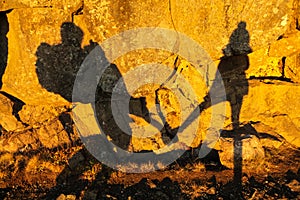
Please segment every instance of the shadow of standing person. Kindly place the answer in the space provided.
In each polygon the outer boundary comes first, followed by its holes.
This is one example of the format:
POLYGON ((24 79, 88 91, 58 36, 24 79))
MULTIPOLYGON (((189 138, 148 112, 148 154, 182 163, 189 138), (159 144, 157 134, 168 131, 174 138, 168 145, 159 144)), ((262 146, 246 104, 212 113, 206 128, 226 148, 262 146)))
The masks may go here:
POLYGON ((8 51, 8 40, 7 36, 6 36, 9 30, 9 25, 7 17, 7 12, 0 12, 0 90, 2 87, 2 76, 3 76, 7 65, 8 51))
MULTIPOLYGON (((218 70, 220 74, 224 84, 226 99, 230 104, 231 108, 231 118, 233 129, 239 129, 239 119, 243 98, 244 96, 248 94, 248 82, 245 71, 249 68, 249 59, 247 55, 248 53, 252 52, 252 51, 249 45, 250 36, 246 28, 246 22, 240 22, 237 29, 234 30, 230 37, 229 43, 223 50, 224 55, 221 60, 218 66, 218 70)), ((201 111, 208 108, 212 106, 211 98, 210 94, 218 94, 219 86, 213 84, 211 87, 208 95, 204 97, 204 101, 199 105, 201 111)), ((224 97, 214 97, 214 104, 221 103, 224 99, 224 97)))
POLYGON ((246 29, 246 22, 241 21, 231 35, 228 45, 223 49, 223 56, 218 66, 218 70, 223 81, 225 89, 226 98, 222 97, 211 97, 210 94, 218 94, 219 86, 213 84, 211 87, 208 95, 204 97, 204 101, 199 105, 201 111, 202 111, 212 106, 212 102, 211 99, 214 98, 214 104, 219 103, 225 99, 230 103, 231 111, 231 119, 234 136, 233 144, 234 146, 234 174, 233 183, 234 183, 237 195, 241 197, 242 175, 242 140, 240 128, 240 114, 242 106, 244 96, 248 94, 248 88, 249 86, 245 71, 249 68, 249 59, 247 54, 253 52, 249 44, 250 38, 249 32, 246 29))

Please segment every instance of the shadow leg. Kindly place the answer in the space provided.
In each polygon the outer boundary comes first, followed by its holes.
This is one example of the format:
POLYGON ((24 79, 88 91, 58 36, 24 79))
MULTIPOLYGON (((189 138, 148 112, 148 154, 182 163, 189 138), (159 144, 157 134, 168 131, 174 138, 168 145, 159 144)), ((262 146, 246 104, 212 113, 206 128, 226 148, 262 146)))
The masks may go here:
POLYGON ((241 135, 239 129, 239 123, 240 125, 239 118, 242 104, 242 100, 243 98, 237 95, 232 96, 230 102, 231 105, 232 117, 231 116, 234 132, 235 132, 234 141, 234 176, 233 180, 235 187, 235 192, 237 196, 238 199, 242 197, 242 147, 242 140, 241 135))

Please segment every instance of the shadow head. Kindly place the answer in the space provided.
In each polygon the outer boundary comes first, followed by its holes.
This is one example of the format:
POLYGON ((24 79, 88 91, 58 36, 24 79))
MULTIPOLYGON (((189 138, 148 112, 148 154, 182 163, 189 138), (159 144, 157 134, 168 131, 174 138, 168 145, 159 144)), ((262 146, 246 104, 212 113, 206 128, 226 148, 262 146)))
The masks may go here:
POLYGON ((239 21, 238 28, 241 29, 246 29, 246 22, 245 21, 241 21, 240 23, 239 21))
POLYGON ((75 46, 80 46, 83 38, 83 31, 77 26, 74 23, 70 22, 64 22, 61 26, 61 34, 62 44, 70 45, 75 46))

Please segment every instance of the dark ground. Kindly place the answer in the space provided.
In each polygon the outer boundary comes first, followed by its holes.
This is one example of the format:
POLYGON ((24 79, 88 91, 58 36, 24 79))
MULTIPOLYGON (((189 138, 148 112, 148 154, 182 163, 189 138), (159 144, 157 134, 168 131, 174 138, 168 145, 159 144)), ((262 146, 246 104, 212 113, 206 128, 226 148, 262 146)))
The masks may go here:
POLYGON ((141 174, 130 174, 113 170, 96 161, 79 143, 73 147, 56 149, 41 149, 35 152, 26 152, 15 156, 15 163, 5 164, 1 163, 1 170, 0 199, 56 199, 59 195, 61 199, 68 199, 72 198, 81 199, 173 199, 299 199, 300 195, 300 150, 293 148, 288 145, 283 145, 278 149, 273 148, 266 149, 266 159, 264 165, 255 171, 250 171, 244 170, 242 178, 242 189, 238 191, 232 182, 233 176, 233 170, 222 166, 211 163, 184 158, 180 159, 168 167, 164 170, 141 174), (47 163, 53 163, 50 165, 33 165, 26 161, 35 157, 47 163), (69 195, 64 197, 60 194, 69 195), (55 170, 55 165, 59 170, 55 170))

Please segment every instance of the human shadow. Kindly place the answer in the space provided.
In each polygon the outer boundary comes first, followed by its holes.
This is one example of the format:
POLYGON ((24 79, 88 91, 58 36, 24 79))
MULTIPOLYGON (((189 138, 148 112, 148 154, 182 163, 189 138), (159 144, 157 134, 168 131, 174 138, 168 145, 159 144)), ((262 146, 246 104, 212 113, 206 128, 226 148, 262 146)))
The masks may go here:
POLYGON ((248 94, 248 86, 249 86, 245 71, 249 68, 249 57, 246 55, 252 51, 249 45, 250 36, 246 28, 246 23, 241 21, 238 25, 237 29, 235 29, 230 37, 229 43, 223 50, 224 57, 222 57, 217 69, 219 72, 223 81, 226 96, 225 98, 222 96, 218 97, 219 84, 213 84, 210 89, 209 93, 204 97, 204 101, 199 105, 201 111, 202 111, 212 106, 211 94, 214 94, 214 104, 220 103, 226 99, 230 104, 232 115, 231 113, 231 118, 232 124, 234 129, 239 127, 239 120, 243 97, 248 94))
POLYGON ((73 23, 69 22, 66 22, 61 25, 61 43, 56 45, 51 45, 46 43, 42 43, 37 49, 36 54, 37 58, 36 65, 36 70, 40 84, 46 89, 50 92, 55 92, 53 93, 59 94, 67 100, 71 102, 72 98, 72 92, 74 83, 76 76, 81 64, 90 51, 94 48, 97 44, 91 41, 89 45, 82 48, 81 47, 83 36, 83 31, 77 26, 73 23))
MULTIPOLYGON (((248 80, 246 76, 246 71, 249 67, 249 59, 247 54, 251 53, 252 50, 249 44, 250 36, 246 28, 246 22, 241 21, 232 33, 230 37, 229 42, 223 50, 223 54, 218 65, 218 73, 216 73, 215 80, 211 86, 208 93, 199 105, 200 112, 201 112, 217 104, 227 101, 230 103, 232 128, 235 133, 233 145, 234 145, 234 183, 238 191, 240 191, 242 174, 242 140, 240 128, 240 114, 244 96, 248 94, 248 86, 249 88, 248 80), (222 90, 222 86, 218 80, 222 80, 224 85, 225 93, 219 92, 222 90)), ((195 109, 186 120, 182 123, 181 128, 184 129, 194 120, 199 116, 197 108, 195 109)))
MULTIPOLYGON (((233 137, 234 154, 233 158, 234 166, 234 173, 233 182, 235 186, 237 195, 241 197, 242 177, 242 140, 240 128, 240 114, 242 106, 244 96, 248 94, 248 88, 249 86, 245 71, 249 68, 249 59, 247 55, 248 53, 252 52, 249 44, 250 38, 249 32, 246 29, 246 22, 241 21, 238 26, 233 32, 230 37, 229 43, 223 50, 224 55, 221 60, 218 66, 218 70, 220 74, 223 81, 224 86, 226 95, 226 101, 230 102, 232 127, 235 134, 233 137)), ((199 105, 201 111, 202 111, 212 106, 211 94, 218 94, 218 87, 213 84, 211 87, 208 95, 204 97, 204 101, 199 105)), ((219 98, 214 96, 214 104, 220 103, 224 97, 219 98)))
POLYGON ((9 30, 9 25, 7 17, 7 11, 3 12, 0 12, 0 90, 2 87, 2 77, 5 71, 7 65, 8 53, 8 40, 7 36, 6 36, 9 30))
MULTIPOLYGON (((83 136, 81 138, 84 144, 91 146, 106 145, 105 141, 109 138, 109 142, 127 151, 130 147, 131 141, 131 133, 132 131, 128 122, 133 121, 129 118, 131 114, 141 117, 148 121, 147 117, 148 111, 146 107, 145 97, 135 98, 129 95, 124 82, 122 91, 116 94, 117 98, 113 100, 113 90, 118 82, 122 77, 121 73, 116 65, 108 61, 103 50, 97 43, 90 41, 90 44, 82 48, 83 31, 73 23, 67 21, 61 25, 61 43, 54 45, 43 43, 37 48, 36 54, 37 58, 36 65, 36 70, 40 84, 48 91, 60 95, 68 101, 79 102, 85 104, 91 104, 100 126, 105 134, 104 138, 83 136), (91 82, 83 82, 79 84, 79 88, 83 91, 83 96, 79 95, 74 98, 73 91, 76 79, 82 75, 81 67, 84 65, 84 61, 95 48, 98 50, 96 60, 91 68, 95 68, 95 73, 91 74, 91 82), (124 121, 122 123, 123 127, 121 129, 116 121, 112 110, 112 106, 117 106, 123 107, 127 106, 129 109, 122 113, 124 121), (96 84, 95 94, 85 93, 91 87, 90 83, 96 84), (97 78, 98 68, 102 68, 104 71, 99 79, 97 78), (129 97, 129 104, 125 105, 122 99, 129 97), (103 139, 103 141, 98 141, 98 139, 103 139), (96 62, 100 60, 101 64, 96 62), (88 96, 85 99, 85 94, 88 96), (90 95, 95 98, 90 98, 90 95)), ((52 189, 54 193, 64 184, 63 180, 68 180, 69 184, 78 181, 83 172, 80 168, 73 167, 71 163, 83 162, 83 166, 86 160, 80 160, 82 157, 82 152, 78 152, 69 159, 69 165, 60 174, 57 178, 57 186, 52 189), (69 176, 70 171, 75 173, 69 176)), ((60 116, 63 125, 67 127, 66 130, 72 132, 72 128, 68 127, 74 122, 66 116, 60 116)), ((105 149, 110 152, 114 152, 110 145, 105 149)), ((86 186, 88 182, 84 181, 77 185, 86 186)), ((52 191, 48 194, 53 196, 52 191)), ((82 189, 78 187, 78 191, 82 189)), ((113 156, 113 153, 108 155, 113 156)))
MULTIPOLYGON (((245 71, 249 68, 249 59, 247 55, 248 53, 252 52, 249 44, 250 38, 249 32, 246 29, 246 22, 241 21, 238 26, 233 32, 230 37, 229 43, 223 50, 224 55, 221 60, 218 66, 218 70, 220 74, 223 81, 224 86, 226 95, 226 101, 230 102, 232 127, 235 134, 233 137, 234 154, 233 158, 234 166, 234 173, 233 182, 235 186, 237 195, 241 197, 242 177, 242 140, 240 128, 240 114, 242 106, 244 96, 248 94, 248 88, 249 86, 245 71)), ((208 95, 204 97, 204 101, 199 105, 201 111, 202 111, 212 106, 211 94, 218 94, 218 87, 213 84, 211 87, 208 95)), ((214 95, 214 104, 220 103, 225 98, 216 98, 214 95)))
MULTIPOLYGON (((114 119, 111 106, 112 99, 112 92, 117 82, 122 76, 116 65, 108 61, 101 47, 96 43, 91 40, 88 46, 81 47, 83 36, 83 31, 73 23, 69 22, 66 22, 61 25, 61 43, 56 45, 51 45, 43 42, 37 49, 36 54, 37 58, 36 65, 36 70, 40 84, 49 91, 60 95, 71 103, 74 84, 81 66, 86 57, 97 47, 100 49, 99 59, 104 63, 109 63, 103 74, 99 82, 92 82, 98 85, 94 99, 87 97, 85 100, 79 99, 79 102, 86 103, 91 103, 95 105, 94 110, 101 126, 106 134, 109 135, 113 143, 122 148, 127 150, 129 148, 131 136, 131 130, 129 124, 123 123, 127 132, 125 134, 123 129, 120 129, 114 119)), ((146 116, 148 112, 146 107, 145 97, 137 98, 130 97, 129 110, 127 113, 123 113, 126 118, 126 122, 130 121, 129 114, 133 114, 141 117, 146 116)), ((82 90, 87 90, 92 85, 83 85, 86 83, 82 83, 82 90)), ((97 79, 96 74, 92 74, 91 79, 97 79)), ((123 93, 130 96, 125 88, 123 93)), ((100 65, 95 67, 105 67, 100 65)))

